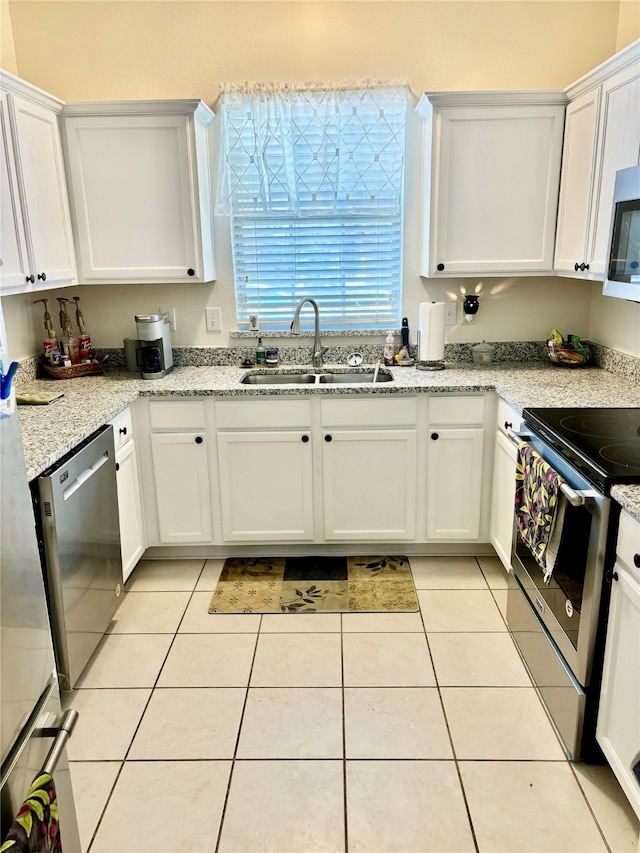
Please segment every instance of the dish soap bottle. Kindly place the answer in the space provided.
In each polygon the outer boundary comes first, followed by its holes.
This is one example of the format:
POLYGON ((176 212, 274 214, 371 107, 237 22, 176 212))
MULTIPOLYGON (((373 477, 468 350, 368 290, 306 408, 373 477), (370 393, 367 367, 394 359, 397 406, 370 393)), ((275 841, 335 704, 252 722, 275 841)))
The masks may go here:
POLYGON ((60 366, 61 362, 61 357, 57 337, 52 325, 51 316, 48 310, 48 300, 44 298, 43 299, 35 300, 33 304, 43 302, 45 307, 44 315, 45 336, 43 340, 43 347, 44 359, 50 366, 55 367, 60 366))
POLYGON ((395 346, 395 342, 393 332, 390 330, 387 335, 385 342, 383 353, 383 361, 386 366, 391 366, 394 364, 395 346))
POLYGON ((261 365, 266 365, 266 352, 262 342, 262 338, 258 336, 258 341, 256 351, 256 364, 261 365))
POLYGON ((91 339, 86 330, 84 324, 84 318, 81 310, 79 306, 79 297, 73 297, 76 304, 76 320, 80 334, 78 341, 79 347, 79 354, 80 362, 87 362, 91 361, 91 350, 92 346, 91 339))

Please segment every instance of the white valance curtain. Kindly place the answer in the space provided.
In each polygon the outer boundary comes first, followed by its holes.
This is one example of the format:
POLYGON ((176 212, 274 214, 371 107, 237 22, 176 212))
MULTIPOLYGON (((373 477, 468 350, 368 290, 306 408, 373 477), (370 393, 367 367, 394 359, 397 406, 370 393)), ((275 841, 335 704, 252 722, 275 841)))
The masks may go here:
POLYGON ((402 202, 405 120, 409 88, 403 83, 367 83, 335 87, 316 84, 303 85, 257 83, 240 86, 223 85, 221 91, 221 143, 216 213, 235 217, 286 216, 325 216, 338 213, 362 216, 400 215, 402 202))

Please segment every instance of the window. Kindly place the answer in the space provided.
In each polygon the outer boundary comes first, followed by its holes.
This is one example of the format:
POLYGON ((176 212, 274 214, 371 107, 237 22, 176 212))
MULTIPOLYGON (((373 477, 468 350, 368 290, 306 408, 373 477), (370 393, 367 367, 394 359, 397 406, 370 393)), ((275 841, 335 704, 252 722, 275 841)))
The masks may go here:
POLYGON ((402 205, 406 87, 328 90, 324 89, 273 89, 260 86, 222 93, 223 139, 217 212, 230 214, 238 328, 248 328, 249 314, 258 314, 261 329, 288 330, 298 300, 312 296, 319 304, 324 328, 387 328, 401 325, 402 205))

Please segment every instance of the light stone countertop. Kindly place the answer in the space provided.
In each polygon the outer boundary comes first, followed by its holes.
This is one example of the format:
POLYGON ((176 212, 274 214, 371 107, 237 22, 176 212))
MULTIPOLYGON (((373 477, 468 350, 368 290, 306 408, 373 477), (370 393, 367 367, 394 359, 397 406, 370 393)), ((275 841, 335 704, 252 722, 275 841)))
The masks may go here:
MULTIPOLYGON (((39 406, 20 406, 19 410, 28 478, 33 479, 140 396, 203 396, 249 398, 280 396, 379 394, 387 396, 397 394, 495 391, 518 411, 528 407, 640 407, 640 385, 616 374, 594 367, 571 369, 540 363, 520 364, 511 362, 486 367, 471 365, 447 365, 445 370, 435 372, 418 370, 414 367, 391 367, 394 381, 373 386, 364 384, 259 386, 240 384, 240 380, 247 371, 236 367, 178 367, 164 379, 147 381, 125 371, 113 371, 103 376, 82 377, 69 380, 37 380, 19 385, 22 391, 61 391, 65 396, 49 405, 39 406)), ((611 495, 631 514, 640 521, 640 486, 615 486, 611 495)), ((287 372, 313 372, 309 366, 287 367, 287 372)), ((347 370, 344 365, 325 365, 325 369, 347 370)))

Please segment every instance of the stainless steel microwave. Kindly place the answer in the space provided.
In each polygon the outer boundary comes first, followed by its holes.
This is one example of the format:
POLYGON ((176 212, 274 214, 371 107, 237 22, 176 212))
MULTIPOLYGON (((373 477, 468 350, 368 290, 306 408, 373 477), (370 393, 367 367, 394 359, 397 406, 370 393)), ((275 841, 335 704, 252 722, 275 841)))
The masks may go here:
POLYGON ((604 279, 603 294, 624 299, 640 302, 640 165, 617 171, 615 181, 613 207, 609 244, 609 255, 604 279))

